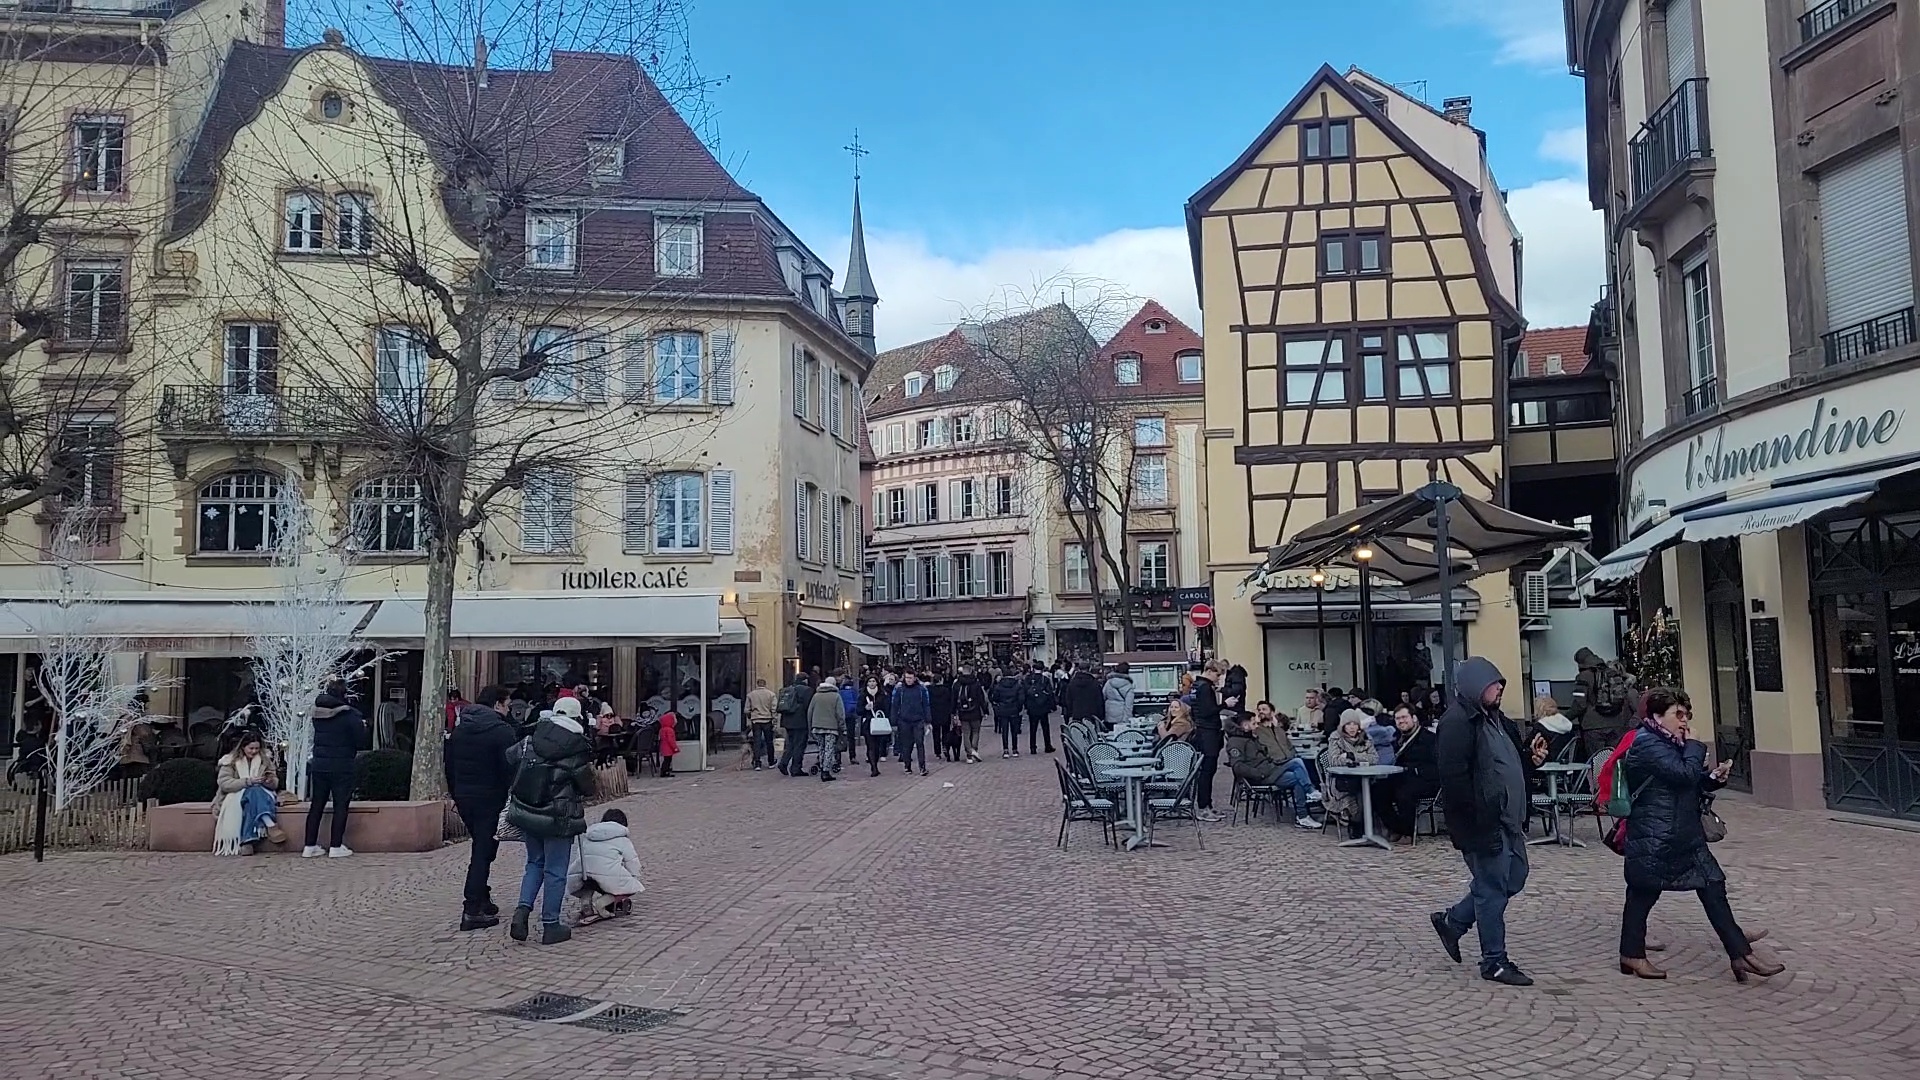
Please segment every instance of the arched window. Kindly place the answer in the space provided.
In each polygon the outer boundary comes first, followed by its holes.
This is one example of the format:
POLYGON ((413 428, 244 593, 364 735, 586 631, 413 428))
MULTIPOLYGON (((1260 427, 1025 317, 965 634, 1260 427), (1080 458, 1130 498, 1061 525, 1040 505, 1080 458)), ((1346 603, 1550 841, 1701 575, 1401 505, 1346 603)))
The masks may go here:
POLYGON ((354 541, 363 552, 411 553, 424 550, 424 517, 420 485, 416 480, 401 475, 368 479, 355 487, 351 504, 351 524, 354 541))
POLYGON ((323 204, 317 196, 304 192, 293 192, 286 195, 284 217, 284 244, 287 251, 319 251, 325 246, 325 214, 323 204))
POLYGON ((201 487, 198 500, 198 550, 202 553, 251 553, 268 551, 274 541, 277 521, 276 501, 278 497, 280 480, 272 474, 258 471, 224 473, 201 487))

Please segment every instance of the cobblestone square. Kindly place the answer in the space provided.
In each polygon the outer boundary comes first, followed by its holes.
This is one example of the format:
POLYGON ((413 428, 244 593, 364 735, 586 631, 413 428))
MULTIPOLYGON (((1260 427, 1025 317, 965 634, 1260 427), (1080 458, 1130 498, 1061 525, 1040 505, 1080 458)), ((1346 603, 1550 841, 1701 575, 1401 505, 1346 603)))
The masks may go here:
MULTIPOLYGON (((1772 931, 1767 946, 1790 970, 1767 984, 1736 986, 1692 897, 1668 896, 1653 918, 1672 978, 1645 984, 1614 973, 1620 863, 1604 849, 1534 848, 1532 883, 1510 911, 1511 952, 1539 981, 1528 991, 1492 986, 1445 959, 1425 919, 1465 882, 1456 855, 1443 841, 1388 853, 1339 849, 1330 838, 1264 824, 1207 826, 1201 851, 1191 825, 1168 827, 1169 849, 1125 855, 1102 848, 1096 825, 1077 825, 1068 851, 1054 850, 1057 804, 1050 760, 939 766, 929 779, 851 769, 835 786, 742 771, 646 780, 626 803, 649 884, 634 917, 588 928, 550 949, 454 929, 465 844, 425 856, 359 855, 346 861, 61 852, 0 860, 1 1076, 141 1080, 494 1077, 897 1078, 905 1080, 1325 1077, 1408 1080, 1464 1077, 1902 1078, 1920 1076, 1919 835, 1722 800, 1733 834, 1719 849, 1743 924, 1772 931), (494 1011, 546 991, 682 1014, 654 1029, 623 1034, 512 1018, 494 1011)), ((521 859, 509 843, 494 871, 495 895, 511 903, 521 859)))

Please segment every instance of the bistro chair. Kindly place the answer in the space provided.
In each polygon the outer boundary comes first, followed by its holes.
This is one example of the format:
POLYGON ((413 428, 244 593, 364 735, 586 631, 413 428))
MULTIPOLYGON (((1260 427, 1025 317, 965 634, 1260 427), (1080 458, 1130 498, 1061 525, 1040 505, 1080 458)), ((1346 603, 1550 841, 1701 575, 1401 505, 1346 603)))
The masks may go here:
POLYGON ((1145 803, 1147 814, 1147 842, 1151 845, 1156 823, 1161 820, 1186 820, 1194 823, 1197 846, 1204 851, 1201 821, 1199 817, 1195 795, 1198 773, 1190 770, 1175 792, 1169 797, 1148 798, 1145 803))
POLYGON ((1119 808, 1113 800, 1088 794, 1062 764, 1055 760, 1062 801, 1062 816, 1056 843, 1056 848, 1064 850, 1068 843, 1070 823, 1076 821, 1098 821, 1102 824, 1103 840, 1109 847, 1117 844, 1116 833, 1119 808))
POLYGON ((1107 743, 1096 742, 1088 748, 1086 756, 1089 776, 1094 788, 1102 794, 1124 786, 1121 780, 1106 775, 1107 770, 1118 767, 1118 763, 1122 755, 1117 747, 1107 743))
POLYGON ((1599 772, 1612 753, 1611 749, 1598 751, 1589 759, 1586 771, 1570 776, 1568 789, 1562 792, 1562 799, 1568 810, 1570 834, 1582 811, 1592 814, 1598 835, 1603 841, 1608 827, 1603 819, 1606 796, 1597 790, 1599 772))
POLYGON ((1419 822, 1423 815, 1427 818, 1429 829, 1428 836, 1437 838, 1440 834, 1443 816, 1439 794, 1416 801, 1413 817, 1414 830, 1411 844, 1416 848, 1420 834, 1419 822))
POLYGON ((1280 806, 1287 796, 1278 785, 1255 785, 1236 776, 1230 795, 1230 806, 1234 808, 1236 815, 1244 818, 1245 823, 1250 824, 1262 806, 1271 806, 1277 823, 1280 816, 1280 806))
POLYGON ((1161 748, 1157 754, 1163 776, 1146 782, 1148 792, 1168 793, 1178 790, 1182 783, 1195 772, 1200 755, 1190 744, 1182 742, 1172 742, 1161 748))

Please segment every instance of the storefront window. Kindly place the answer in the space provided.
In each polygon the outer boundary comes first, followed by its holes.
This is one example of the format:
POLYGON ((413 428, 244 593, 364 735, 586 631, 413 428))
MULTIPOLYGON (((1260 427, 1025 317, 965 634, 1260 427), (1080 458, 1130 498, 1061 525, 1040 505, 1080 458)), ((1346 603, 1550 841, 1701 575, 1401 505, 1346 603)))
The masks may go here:
POLYGON ((698 741, 702 730, 697 724, 703 705, 703 690, 699 646, 675 648, 645 649, 639 651, 637 669, 639 683, 637 697, 642 715, 659 716, 671 711, 677 716, 676 736, 683 741, 698 741))
POLYGON ((613 650, 605 649, 561 652, 506 652, 499 654, 498 680, 504 687, 524 690, 530 700, 544 700, 545 696, 558 689, 587 685, 593 697, 603 701, 611 700, 613 689, 613 650))
POLYGON ((743 703, 746 692, 747 668, 747 647, 741 646, 714 646, 707 649, 711 734, 743 735, 743 703))
POLYGON ((1822 636, 1826 653, 1825 681, 1832 736, 1837 739, 1879 740, 1884 730, 1879 674, 1879 644, 1873 595, 1858 593, 1844 593, 1824 597, 1821 601, 1822 636))
POLYGON ((1890 658, 1893 670, 1896 736, 1901 743, 1920 744, 1920 590, 1898 590, 1887 594, 1890 658))

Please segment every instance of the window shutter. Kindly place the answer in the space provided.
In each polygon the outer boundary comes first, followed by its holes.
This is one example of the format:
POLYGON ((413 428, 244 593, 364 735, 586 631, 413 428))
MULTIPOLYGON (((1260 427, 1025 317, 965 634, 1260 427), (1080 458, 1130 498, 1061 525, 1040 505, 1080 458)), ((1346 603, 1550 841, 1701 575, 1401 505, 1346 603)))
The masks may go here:
POLYGON ((734 497, 734 472, 730 470, 712 470, 708 477, 708 548, 712 554, 733 554, 735 542, 734 497))
POLYGON ((841 434, 843 429, 842 408, 842 391, 843 381, 836 373, 828 373, 823 379, 823 393, 826 398, 826 411, 828 426, 831 433, 835 435, 841 434))
POLYGON ((793 415, 804 419, 807 415, 808 392, 803 348, 796 343, 792 348, 791 370, 793 405, 793 415))
POLYGON ((918 557, 910 556, 904 560, 905 573, 901 585, 901 599, 911 601, 919 598, 920 569, 918 557))
POLYGON ((587 345, 580 380, 582 399, 588 403, 605 403, 608 399, 608 384, 609 376, 606 344, 602 341, 597 340, 587 345))
POLYGON ((1829 170, 1818 177, 1824 270, 1827 293, 1827 331, 1839 330, 1904 309, 1913 305, 1913 277, 1909 248, 1899 239, 1908 235, 1901 148, 1891 144, 1829 170))
POLYGON ((1697 52, 1695 29, 1695 0, 1668 0, 1665 10, 1666 51, 1670 90, 1675 89, 1684 81, 1694 77, 1697 72, 1696 56, 1697 52))
POLYGON ((1010 498, 1011 514, 1019 515, 1024 513, 1023 502, 1023 491, 1022 482, 1019 477, 1012 477, 1010 481, 1010 498))
POLYGON ((884 526, 886 522, 885 508, 886 492, 882 490, 876 490, 873 495, 872 518, 876 528, 884 526))
POLYGON ((627 554, 645 554, 649 551, 652 534, 650 506, 653 479, 644 473, 631 472, 626 475, 624 483, 623 514, 623 551, 627 554))
POLYGON ((949 481, 948 510, 950 519, 958 520, 965 516, 965 507, 962 495, 962 481, 958 480, 949 481))
POLYGON ((852 504, 842 499, 835 507, 832 522, 832 565, 836 567, 846 567, 846 539, 847 519, 850 514, 852 504))
POLYGON ((574 549, 574 477, 565 473, 553 476, 553 496, 551 504, 550 527, 553 550, 566 552, 574 549))
MULTIPOLYGON (((494 367, 518 367, 521 337, 519 327, 510 322, 497 327, 493 335, 492 362, 494 367)), ((522 396, 522 384, 502 378, 494 380, 491 386, 491 395, 494 400, 515 400, 522 396)))
POLYGON ((873 600, 877 602, 884 602, 889 600, 889 568, 887 563, 875 563, 871 571, 872 593, 873 600))
POLYGON ((825 564, 831 553, 832 513, 833 503, 828 493, 824 489, 817 490, 818 500, 815 522, 817 530, 816 545, 814 549, 815 561, 825 564))
POLYGON ((801 561, 808 561, 809 555, 811 498, 807 489, 808 485, 803 481, 796 481, 795 490, 795 529, 797 558, 801 561))
POLYGON ((709 403, 716 405, 733 405, 735 398, 735 336, 731 331, 711 334, 707 339, 710 365, 707 388, 709 403))
POLYGON ((625 402, 632 404, 648 402, 651 397, 651 385, 649 367, 649 341, 643 334, 628 334, 623 341, 622 379, 625 402))
POLYGON ((952 561, 949 556, 941 555, 936 560, 935 571, 937 598, 942 599, 952 599, 952 561))
POLYGON ((522 549, 530 553, 545 553, 552 550, 552 537, 550 525, 553 496, 552 488, 545 476, 529 477, 522 489, 521 507, 522 549))

